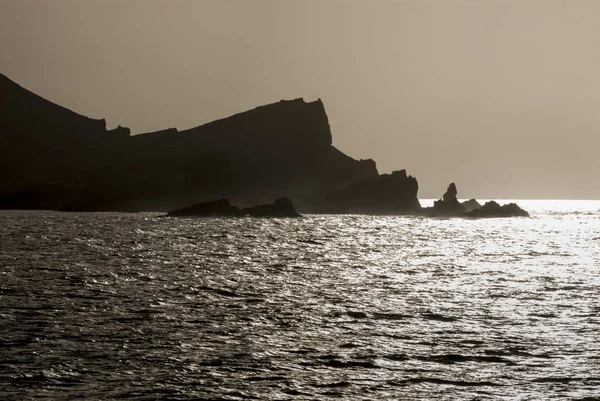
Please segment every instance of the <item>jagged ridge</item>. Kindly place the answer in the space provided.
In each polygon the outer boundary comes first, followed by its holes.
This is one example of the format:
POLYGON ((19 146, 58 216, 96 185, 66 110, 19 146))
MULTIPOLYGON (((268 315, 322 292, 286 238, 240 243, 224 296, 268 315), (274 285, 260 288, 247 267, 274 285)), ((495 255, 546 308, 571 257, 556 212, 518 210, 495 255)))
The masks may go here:
POLYGON ((0 184, 0 208, 50 208, 68 210, 163 210, 206 200, 228 197, 241 204, 255 203, 289 194, 299 198, 299 209, 336 212, 358 211, 362 212, 399 211, 418 206, 416 180, 403 174, 379 175, 374 160, 357 161, 332 146, 332 134, 323 101, 306 102, 302 99, 274 103, 182 131, 170 129, 130 137, 128 128, 107 131, 104 119, 94 120, 52 103, 19 86, 4 76, 0 76, 1 100, 0 118, 3 171, 9 172, 0 184))

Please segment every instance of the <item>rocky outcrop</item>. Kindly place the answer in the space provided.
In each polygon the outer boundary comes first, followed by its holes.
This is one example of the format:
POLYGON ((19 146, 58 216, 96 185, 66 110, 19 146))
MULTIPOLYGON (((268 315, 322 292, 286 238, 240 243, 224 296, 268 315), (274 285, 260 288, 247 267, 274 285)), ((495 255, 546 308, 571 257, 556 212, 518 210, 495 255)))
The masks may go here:
POLYGON ((130 135, 130 129, 127 127, 123 127, 119 125, 118 127, 112 130, 107 131, 108 134, 118 138, 128 138, 130 135))
POLYGON ((471 217, 475 218, 498 217, 529 217, 529 214, 514 203, 500 206, 497 202, 493 201, 487 202, 482 207, 476 199, 471 199, 462 203, 458 201, 457 196, 458 192, 455 183, 451 183, 448 187, 442 198, 434 202, 434 207, 423 208, 420 212, 421 215, 436 217, 471 217))
POLYGON ((291 200, 286 197, 279 198, 272 204, 259 205, 247 208, 240 208, 231 205, 229 199, 223 199, 199 203, 194 205, 168 212, 167 216, 174 217, 241 217, 245 216, 256 217, 299 217, 301 216, 297 213, 291 200))
POLYGON ((462 214, 466 211, 465 207, 458 201, 457 196, 458 192, 455 183, 451 183, 444 194, 441 199, 434 202, 433 210, 434 214, 438 215, 447 216, 453 216, 462 214))
POLYGON ((449 185, 445 193, 443 194, 442 199, 443 202, 455 202, 457 199, 457 194, 458 194, 456 186, 454 182, 450 184, 449 185))
POLYGON ((417 197, 418 185, 416 178, 408 175, 404 169, 390 174, 384 174, 354 183, 342 188, 328 192, 323 199, 315 202, 317 209, 310 211, 321 213, 377 214, 409 214, 417 212, 421 207, 417 197))
POLYGON ((242 215, 245 215, 253 217, 301 217, 296 211, 292 202, 290 198, 283 197, 277 199, 273 204, 259 205, 247 208, 241 209, 242 215))
POLYGON ((481 204, 475 199, 470 199, 461 203, 463 207, 464 207, 466 212, 470 212, 481 207, 481 204))
POLYGON ((530 217, 528 212, 524 210, 515 203, 511 203, 503 205, 498 204, 496 201, 489 201, 479 208, 466 213, 466 216, 470 217, 483 218, 506 217, 530 217))

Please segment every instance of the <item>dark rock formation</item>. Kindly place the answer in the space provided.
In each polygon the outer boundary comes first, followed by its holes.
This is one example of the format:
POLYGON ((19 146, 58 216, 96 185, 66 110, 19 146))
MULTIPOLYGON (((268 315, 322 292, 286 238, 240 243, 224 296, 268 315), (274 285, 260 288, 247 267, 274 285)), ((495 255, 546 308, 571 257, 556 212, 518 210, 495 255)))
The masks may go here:
POLYGON ((118 127, 112 130, 107 131, 109 135, 111 135, 114 137, 128 138, 130 135, 130 129, 126 127, 123 127, 119 125, 118 127))
POLYGON ((259 205, 252 207, 241 209, 242 215, 246 215, 254 217, 301 217, 296 211, 292 202, 290 198, 284 197, 278 199, 272 204, 259 205))
POLYGON ((332 191, 328 192, 322 200, 315 202, 319 208, 312 212, 329 213, 347 213, 386 214, 409 214, 420 210, 420 204, 417 197, 418 185, 416 178, 407 175, 405 169, 388 174, 384 174, 373 178, 360 181, 332 191))
POLYGON ((33 94, 0 74, 0 172, 0 209, 52 209, 68 211, 111 211, 168 210, 183 204, 196 204, 171 213, 268 216, 296 214, 290 200, 280 199, 274 204, 241 209, 229 205, 227 200, 198 203, 212 199, 233 198, 241 204, 255 204, 281 193, 292 194, 300 211, 320 213, 421 214, 440 216, 501 217, 528 215, 515 204, 501 206, 492 201, 481 207, 475 199, 461 204, 457 199, 457 187, 453 182, 432 208, 421 209, 417 196, 418 186, 416 179, 403 170, 380 175, 373 160, 355 160, 332 146, 332 137, 327 115, 322 101, 309 102, 299 99, 267 105, 181 132, 174 128, 130 137, 129 128, 120 127, 107 131, 105 120, 85 117, 33 94))
POLYGON ((470 199, 461 203, 465 209, 466 212, 469 212, 473 210, 477 209, 481 207, 481 204, 475 199, 470 199))
POLYGON ((198 142, 208 144, 212 147, 223 149, 230 149, 237 148, 247 151, 248 147, 256 149, 265 147, 271 149, 311 149, 321 147, 329 147, 332 143, 332 135, 323 102, 319 100, 307 103, 301 98, 289 101, 283 100, 277 103, 261 106, 247 112, 240 113, 224 119, 214 121, 199 127, 179 132, 181 136, 191 138, 198 142))
POLYGON ((458 192, 455 184, 451 183, 442 198, 434 202, 434 206, 422 209, 420 214, 435 217, 472 217, 476 218, 491 217, 515 217, 520 216, 529 217, 528 213, 517 205, 513 203, 501 206, 497 202, 493 201, 487 202, 482 207, 476 199, 471 199, 462 203, 458 201, 457 196, 458 192))
POLYGON ((458 201, 457 196, 457 189, 455 183, 451 183, 448 187, 446 191, 441 199, 434 202, 433 211, 436 215, 447 216, 453 216, 462 214, 466 211, 465 207, 458 201))
POLYGON ((17 192, 29 191, 41 187, 54 187, 56 193, 48 198, 40 198, 38 204, 29 204, 35 208, 43 208, 54 204, 53 198, 62 196, 61 185, 55 185, 71 174, 105 165, 119 150, 129 138, 129 129, 121 127, 111 131, 106 131, 106 121, 102 119, 91 119, 48 101, 28 91, 0 74, 0 170, 4 173, 0 174, 0 194, 14 198, 17 192))
POLYGON ((517 204, 513 203, 506 204, 501 206, 501 205, 494 201, 489 201, 479 208, 466 213, 466 216, 470 217, 474 217, 481 218, 486 217, 490 218, 495 217, 529 217, 529 213, 518 206, 517 204))
POLYGON ((416 180, 402 172, 379 176, 374 160, 354 160, 332 146, 332 137, 327 115, 322 101, 309 102, 299 99, 274 103, 187 130, 170 129, 151 133, 131 136, 128 128, 107 129, 104 119, 90 119, 46 100, 21 87, 4 76, 0 75, 0 180, 0 208, 55 209, 77 211, 171 210, 178 205, 196 203, 212 199, 232 198, 241 204, 254 204, 280 193, 293 194, 300 210, 311 211, 370 213, 410 212, 419 209, 416 180))
POLYGON ((453 202, 457 200, 457 189, 455 184, 453 181, 448 187, 442 198, 443 203, 444 202, 453 202))
POLYGON ((199 203, 194 205, 168 212, 167 216, 176 217, 192 216, 197 217, 240 217, 244 216, 259 217, 301 217, 296 211, 291 200, 286 197, 279 198, 272 204, 259 205, 247 208, 239 208, 231 205, 229 199, 223 199, 199 203))

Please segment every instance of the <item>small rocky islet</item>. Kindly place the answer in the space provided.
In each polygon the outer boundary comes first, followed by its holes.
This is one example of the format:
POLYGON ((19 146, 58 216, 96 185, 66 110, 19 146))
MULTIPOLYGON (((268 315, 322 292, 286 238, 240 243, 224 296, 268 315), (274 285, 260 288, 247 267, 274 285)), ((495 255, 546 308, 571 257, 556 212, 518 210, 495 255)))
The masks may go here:
POLYGON ((457 198, 458 191, 455 183, 451 183, 448 187, 442 198, 434 202, 434 206, 421 209, 424 215, 434 217, 460 217, 483 218, 516 217, 530 217, 529 213, 515 203, 510 203, 502 205, 493 200, 489 201, 482 205, 475 199, 468 200, 461 203, 457 198))
POLYGON ((174 210, 167 213, 167 217, 187 217, 191 216, 200 217, 242 217, 246 216, 255 217, 301 217, 296 211, 290 198, 287 197, 277 198, 273 204, 266 204, 243 208, 236 207, 231 205, 229 199, 222 199, 211 201, 203 202, 179 209, 174 210))

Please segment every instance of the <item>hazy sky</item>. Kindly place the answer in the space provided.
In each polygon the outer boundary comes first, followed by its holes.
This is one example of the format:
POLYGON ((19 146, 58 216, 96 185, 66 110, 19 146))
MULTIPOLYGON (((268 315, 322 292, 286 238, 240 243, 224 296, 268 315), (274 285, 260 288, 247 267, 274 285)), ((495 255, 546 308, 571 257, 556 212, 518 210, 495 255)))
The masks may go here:
POLYGON ((107 119, 109 128, 121 124, 139 133, 170 127, 187 128, 271 102, 302 97, 308 100, 323 98, 329 117, 335 146, 354 158, 375 158, 381 173, 403 168, 419 179, 421 197, 440 197, 450 180, 457 182, 459 197, 498 198, 600 198, 600 0, 167 0, 53 1, 0 0, 0 71, 32 91, 90 117, 107 119))

